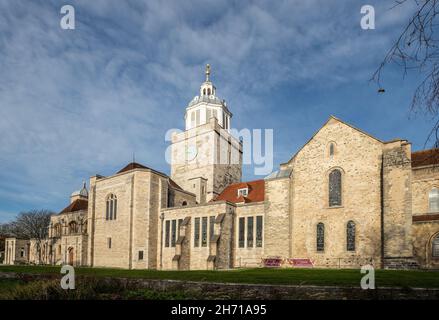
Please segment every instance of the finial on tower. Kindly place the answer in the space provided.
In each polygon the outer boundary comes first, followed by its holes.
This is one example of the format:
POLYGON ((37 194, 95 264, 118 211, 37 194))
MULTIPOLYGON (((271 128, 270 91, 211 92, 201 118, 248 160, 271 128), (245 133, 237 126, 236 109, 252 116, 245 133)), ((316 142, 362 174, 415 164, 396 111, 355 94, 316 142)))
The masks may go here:
POLYGON ((206 78, 206 82, 210 81, 209 80, 211 68, 210 69, 210 64, 207 64, 206 67, 206 72, 205 70, 206 78))
POLYGON ((86 186, 86 182, 84 179, 83 184, 83 186, 81 190, 79 191, 79 195, 83 197, 86 197, 87 199, 88 195, 88 191, 86 186))

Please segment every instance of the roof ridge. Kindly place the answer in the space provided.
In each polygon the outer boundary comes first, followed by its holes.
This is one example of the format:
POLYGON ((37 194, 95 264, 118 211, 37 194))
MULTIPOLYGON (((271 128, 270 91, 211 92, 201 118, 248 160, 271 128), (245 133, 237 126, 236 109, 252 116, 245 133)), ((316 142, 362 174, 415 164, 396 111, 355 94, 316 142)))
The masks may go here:
POLYGON ((84 210, 86 210, 88 207, 88 199, 76 199, 66 207, 60 212, 58 213, 60 214, 74 212, 84 210), (87 204, 85 207, 84 202, 86 202, 87 204), (82 205, 81 203, 82 201, 82 205))
POLYGON ((381 143, 385 143, 383 141, 370 134, 363 130, 358 128, 351 124, 340 119, 333 115, 330 115, 326 121, 320 126, 308 140, 303 144, 301 146, 289 159, 289 160, 283 163, 281 163, 281 165, 285 165, 289 164, 302 149, 313 140, 316 135, 333 119, 369 137, 381 143))

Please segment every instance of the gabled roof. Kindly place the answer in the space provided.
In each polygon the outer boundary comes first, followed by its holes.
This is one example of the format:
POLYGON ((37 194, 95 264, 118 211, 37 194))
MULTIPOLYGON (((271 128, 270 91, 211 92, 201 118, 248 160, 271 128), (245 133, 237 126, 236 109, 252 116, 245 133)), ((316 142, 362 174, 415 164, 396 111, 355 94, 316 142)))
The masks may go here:
POLYGON ((255 181, 236 183, 228 186, 224 189, 222 193, 215 198, 214 201, 228 201, 234 203, 248 203, 264 201, 265 191, 265 184, 264 180, 255 180, 255 181), (238 190, 243 188, 248 188, 248 194, 246 197, 238 196, 238 190))
MULTIPOLYGON (((165 176, 167 176, 166 174, 159 172, 149 167, 148 167, 136 162, 131 162, 123 168, 116 173, 117 174, 118 174, 130 171, 136 169, 146 169, 151 170, 165 176)), ((178 184, 169 177, 168 176, 169 181, 169 185, 174 189, 180 190, 184 191, 178 184)))
POLYGON ((283 165, 287 164, 292 161, 297 154, 318 134, 330 121, 334 121, 334 120, 343 124, 367 136, 379 142, 383 143, 383 141, 379 139, 352 125, 343 121, 332 115, 330 115, 330 116, 326 122, 320 127, 304 145, 285 163, 283 163, 283 165))
POLYGON ((411 157, 412 163, 412 167, 418 167, 431 165, 435 164, 439 164, 439 149, 435 149, 423 150, 415 152, 412 153, 411 157))
POLYGON ((183 190, 177 183, 170 178, 169 179, 169 184, 172 188, 180 190, 183 190))
POLYGON ((117 172, 117 174, 129 171, 136 169, 152 169, 141 164, 135 162, 131 162, 123 168, 117 172))
POLYGON ((61 214, 79 211, 88 209, 88 200, 80 199, 76 199, 78 200, 73 201, 70 205, 63 209, 59 214, 61 214))

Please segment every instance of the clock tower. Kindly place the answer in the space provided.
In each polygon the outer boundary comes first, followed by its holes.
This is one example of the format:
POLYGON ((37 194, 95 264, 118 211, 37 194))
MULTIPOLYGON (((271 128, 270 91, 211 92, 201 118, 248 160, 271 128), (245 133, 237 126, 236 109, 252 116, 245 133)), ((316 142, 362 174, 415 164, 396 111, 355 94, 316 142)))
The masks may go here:
POLYGON ((198 203, 205 203, 216 197, 229 184, 240 182, 242 167, 242 143, 230 134, 230 130, 232 114, 229 110, 225 101, 216 95, 216 88, 210 80, 211 70, 208 64, 205 71, 205 81, 201 84, 199 94, 193 98, 186 108, 185 115, 185 131, 173 135, 171 150, 171 178, 184 189, 195 194, 198 203))

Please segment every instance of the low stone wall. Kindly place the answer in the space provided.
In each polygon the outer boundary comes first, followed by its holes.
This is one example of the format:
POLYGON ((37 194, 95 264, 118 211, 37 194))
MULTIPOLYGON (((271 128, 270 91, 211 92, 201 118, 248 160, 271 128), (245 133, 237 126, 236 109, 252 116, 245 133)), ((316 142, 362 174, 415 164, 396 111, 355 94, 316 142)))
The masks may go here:
MULTIPOLYGON (((174 280, 156 280, 129 278, 120 278, 98 277, 103 281, 108 282, 108 285, 117 284, 119 288, 124 287, 132 289, 148 289, 160 291, 177 291, 191 293, 201 293, 207 299, 222 299, 287 300, 409 300, 439 300, 439 289, 385 287, 372 290, 364 290, 359 287, 312 286, 284 285, 250 284, 220 283, 198 282, 174 280)), ((43 275, 31 274, 0 273, 0 278, 18 278, 30 281, 61 278, 59 274, 47 274, 43 275)), ((77 277, 77 281, 88 280, 86 276, 77 277)))

